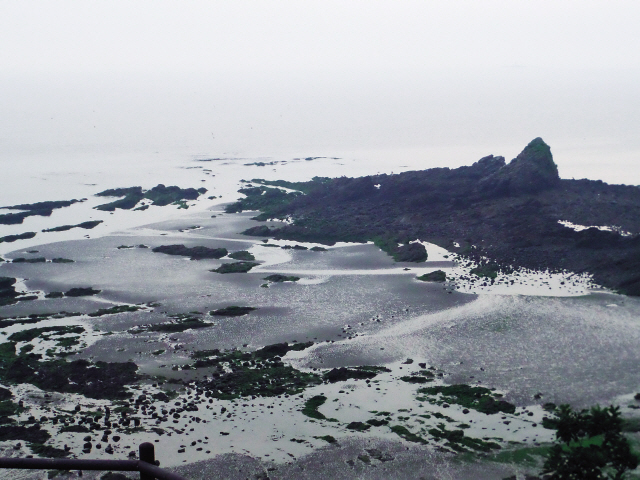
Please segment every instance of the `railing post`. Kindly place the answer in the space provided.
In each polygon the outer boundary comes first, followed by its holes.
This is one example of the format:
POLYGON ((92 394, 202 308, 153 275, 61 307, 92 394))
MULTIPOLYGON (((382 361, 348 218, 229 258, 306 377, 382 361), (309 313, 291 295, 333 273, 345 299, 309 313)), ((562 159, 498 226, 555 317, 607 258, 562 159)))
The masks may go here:
MULTIPOLYGON (((155 459, 154 444, 146 442, 139 445, 139 460, 150 464, 155 466, 155 459)), ((146 473, 140 472, 140 480, 155 480, 155 476, 146 473)))

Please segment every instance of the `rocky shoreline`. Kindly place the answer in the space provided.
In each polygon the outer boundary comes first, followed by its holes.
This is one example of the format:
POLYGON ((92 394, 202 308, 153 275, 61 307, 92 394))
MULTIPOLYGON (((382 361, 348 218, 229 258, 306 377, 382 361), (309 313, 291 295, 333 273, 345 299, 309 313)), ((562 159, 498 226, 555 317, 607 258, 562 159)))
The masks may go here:
POLYGON ((261 187, 250 185, 240 191, 248 196, 229 206, 227 210, 233 212, 257 208, 263 212, 255 220, 286 219, 288 223, 278 229, 260 226, 247 230, 247 234, 300 241, 313 241, 329 244, 339 241, 373 241, 384 249, 384 245, 406 245, 417 239, 431 242, 496 269, 524 268, 592 274, 596 283, 628 295, 640 296, 640 190, 637 186, 609 185, 601 181, 560 179, 550 148, 542 139, 536 138, 508 165, 503 157, 487 156, 471 165, 454 169, 445 168, 353 178, 342 177, 333 179, 316 177, 312 181, 293 184, 252 180, 261 187), (297 188, 299 192, 273 194, 270 185, 297 188))

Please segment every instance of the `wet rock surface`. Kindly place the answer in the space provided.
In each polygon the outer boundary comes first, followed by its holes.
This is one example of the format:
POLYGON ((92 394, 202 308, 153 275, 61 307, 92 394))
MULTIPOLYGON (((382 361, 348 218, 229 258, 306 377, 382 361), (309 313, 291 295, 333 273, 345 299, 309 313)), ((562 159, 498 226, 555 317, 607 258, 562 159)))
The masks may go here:
POLYGON ((358 178, 315 179, 305 183, 305 194, 281 198, 272 204, 262 204, 262 218, 290 218, 294 223, 275 228, 261 225, 245 230, 244 234, 302 241, 315 241, 331 245, 338 241, 365 241, 383 238, 403 243, 419 239, 436 243, 451 251, 479 260, 485 256, 501 265, 539 269, 562 269, 593 274, 596 282, 630 295, 640 295, 640 188, 635 186, 609 185, 601 181, 560 179, 548 145, 537 137, 516 158, 506 165, 502 157, 487 156, 472 165, 454 169, 444 168, 358 178), (561 220, 587 226, 612 226, 612 232, 593 228, 577 231, 559 224, 561 220))
POLYGON ((5 207, 1 209, 18 210, 23 210, 20 212, 16 213, 0 214, 0 224, 8 225, 15 224, 22 224, 24 219, 30 216, 50 216, 55 208, 56 209, 70 206, 81 201, 76 199, 68 201, 48 201, 29 204, 22 204, 5 207))
POLYGON ((190 257, 191 260, 212 259, 220 259, 228 254, 227 248, 212 248, 201 246, 191 247, 187 247, 184 245, 180 244, 178 245, 165 245, 156 247, 152 249, 153 252, 171 255, 184 256, 190 257))
MULTIPOLYGON (((134 209, 142 199, 146 199, 150 200, 154 206, 165 206, 171 204, 177 204, 182 201, 191 200, 195 200, 207 191, 205 188, 189 188, 183 189, 176 186, 170 186, 168 187, 163 184, 159 184, 149 190, 144 191, 141 186, 111 189, 100 192, 95 196, 114 197, 124 197, 116 201, 94 207, 99 210, 108 211, 114 211, 117 209, 134 209)), ((142 205, 141 207, 148 207, 148 205, 142 205)), ((140 211, 145 209, 139 207, 140 211)))

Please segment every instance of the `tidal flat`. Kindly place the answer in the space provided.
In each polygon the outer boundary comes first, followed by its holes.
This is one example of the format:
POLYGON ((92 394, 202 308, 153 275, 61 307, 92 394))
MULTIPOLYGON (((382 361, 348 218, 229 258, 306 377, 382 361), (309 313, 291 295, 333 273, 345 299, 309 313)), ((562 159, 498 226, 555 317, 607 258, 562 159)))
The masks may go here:
MULTIPOLYGON (((428 256, 426 263, 396 262, 372 243, 337 243, 332 245, 249 236, 238 233, 257 225, 276 226, 282 222, 255 222, 256 212, 224 213, 224 203, 261 167, 229 159, 210 165, 221 178, 227 169, 233 183, 196 168, 194 178, 207 177, 206 187, 225 198, 189 200, 188 210, 178 205, 150 206, 147 210, 85 213, 104 199, 93 199, 68 206, 66 217, 74 208, 85 209, 65 224, 102 220, 87 239, 82 228, 52 233, 17 242, 3 251, 0 276, 16 279, 15 290, 26 299, 0 307, 0 384, 10 392, 0 410, 0 447, 5 455, 65 456, 79 458, 127 458, 142 441, 153 441, 162 464, 190 478, 499 478, 537 472, 556 432, 550 427, 551 404, 571 403, 575 408, 619 404, 626 419, 639 419, 637 366, 640 362, 640 300, 599 289, 587 275, 520 270, 488 282, 472 273, 474 264, 435 245, 423 242, 428 256), (242 257, 198 258, 153 251, 168 244, 243 252, 242 257), (221 274, 211 271, 251 256, 257 265, 245 272, 221 274), (96 294, 47 298, 48 293, 90 288, 96 294), (419 281, 417 277, 437 271, 445 271, 445 282, 419 281), (86 376, 86 372, 110 371, 115 383, 101 385, 101 376, 86 376), (54 374, 62 366, 70 387, 54 374), (20 258, 45 258, 45 262, 11 261, 20 258), (267 281, 271 276, 298 281, 267 281), (77 383, 82 378, 95 389, 77 383), (57 257, 74 261, 53 263, 57 257)), ((39 232, 60 222, 54 211, 52 218, 25 217, 24 230, 40 221, 39 232)), ((42 474, 13 473, 7 478, 44 478, 42 474)), ((286 164, 272 175, 287 176, 286 164)), ((59 478, 76 478, 76 472, 59 474, 59 478)), ((291 178, 301 177, 292 161, 291 178)), ((635 432, 628 433, 636 446, 640 439, 635 432)), ((83 478, 99 478, 99 474, 84 472, 83 478)), ((337 161, 323 158, 309 163, 337 161)))

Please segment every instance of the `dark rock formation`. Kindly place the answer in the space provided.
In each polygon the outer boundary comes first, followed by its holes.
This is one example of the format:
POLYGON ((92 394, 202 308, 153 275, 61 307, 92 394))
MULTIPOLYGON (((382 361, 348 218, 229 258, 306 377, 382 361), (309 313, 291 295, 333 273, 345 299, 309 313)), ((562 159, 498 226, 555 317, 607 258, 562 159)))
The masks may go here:
POLYGON ((219 268, 210 270, 214 272, 222 274, 235 273, 246 273, 254 267, 259 265, 259 263, 253 262, 234 262, 232 263, 226 263, 222 264, 219 268))
POLYGON ((440 270, 437 270, 417 277, 418 280, 430 282, 442 282, 446 281, 446 275, 444 271, 440 270))
POLYGON ((64 360, 42 361, 41 355, 31 354, 16 354, 14 342, 7 342, 0 344, 0 378, 3 382, 16 383, 30 383, 46 391, 55 391, 63 393, 80 393, 90 398, 103 399, 122 399, 130 397, 130 393, 125 390, 124 386, 131 384, 138 380, 137 367, 133 362, 119 363, 108 363, 100 361, 93 363, 83 359, 68 362, 64 360))
MULTIPOLYGON (((195 189, 191 188, 183 189, 176 186, 167 186, 159 184, 146 192, 140 187, 116 188, 100 192, 95 196, 110 196, 125 197, 115 201, 94 207, 99 210, 108 211, 113 211, 116 209, 133 209, 144 198, 151 200, 153 205, 164 206, 186 200, 194 200, 208 191, 204 188, 195 189)), ((144 208, 136 208, 136 210, 144 210, 144 208)))
POLYGON ((10 243, 23 239, 30 239, 36 236, 36 232, 25 232, 25 233, 14 235, 9 235, 2 237, 0 237, 0 243, 4 243, 5 242, 10 243))
POLYGON ((261 226, 252 227, 242 232, 243 234, 253 236, 259 236, 268 237, 276 234, 279 229, 272 229, 264 225, 259 225, 261 226))
POLYGON ((426 249, 422 244, 418 243, 411 243, 400 246, 396 249, 393 256, 396 261, 403 262, 423 262, 427 260, 427 253, 426 249))
MULTIPOLYGON (((560 180, 557 167, 554 161, 549 146, 539 137, 529 143, 521 153, 507 165, 501 167, 496 171, 483 179, 479 185, 481 190, 498 195, 507 195, 534 194, 557 186, 560 180)), ((495 162, 503 157, 497 157, 489 161, 495 162)))
POLYGON ((229 254, 228 256, 233 259, 237 260, 246 261, 254 261, 255 259, 254 255, 247 251, 242 250, 244 251, 237 251, 229 254))
POLYGON ((17 298, 20 294, 16 291, 14 286, 17 280, 16 278, 8 277, 0 277, 0 306, 15 303, 17 298))
POLYGON ((24 204, 2 207, 2 209, 23 210, 22 212, 5 214, 0 215, 0 224, 8 225, 13 224, 22 224, 24 219, 30 216, 50 216, 53 210, 56 209, 66 207, 81 201, 82 200, 74 200, 67 201, 51 201, 39 202, 31 204, 24 204))
POLYGON ((45 298, 61 298, 65 295, 64 294, 63 292, 59 292, 56 291, 45 294, 45 298))
POLYGON ((15 425, 16 426, 0 426, 0 441, 18 440, 22 440, 38 444, 42 444, 50 438, 50 434, 45 430, 40 428, 40 425, 35 425, 27 427, 15 425))
POLYGON ((97 220, 95 221, 89 221, 83 222, 79 224, 73 225, 65 225, 42 230, 42 232, 55 232, 66 231, 75 228, 92 229, 96 226, 104 222, 101 220, 97 220))
POLYGON ((90 287, 75 287, 66 292, 65 291, 65 296, 70 297, 90 296, 95 295, 101 292, 101 290, 97 290, 90 287))
POLYGON ((19 257, 12 260, 12 263, 44 263, 46 262, 46 258, 42 257, 29 258, 19 257))
POLYGON ((315 179, 305 184, 303 194, 263 206, 260 218, 292 219, 293 223, 274 230, 262 224, 242 233, 291 240, 317 242, 330 245, 338 241, 372 241, 392 255, 393 248, 417 239, 429 241, 478 261, 488 257, 495 265, 592 273, 596 282, 630 295, 640 295, 640 189, 636 186, 609 185, 601 181, 560 179, 549 148, 541 139, 536 138, 508 165, 502 157, 487 156, 472 165, 454 169, 442 168, 358 178, 315 179), (562 219, 583 226, 614 226, 613 232, 594 229, 576 231, 559 224, 562 219))
POLYGON ((331 383, 335 383, 341 381, 345 381, 349 379, 370 379, 375 377, 379 372, 374 370, 351 368, 339 367, 341 368, 335 368, 324 374, 324 378, 331 383))
POLYGON ((300 351, 308 348, 313 345, 313 342, 298 343, 290 344, 284 341, 283 343, 268 345, 254 352, 256 357, 264 359, 284 356, 289 351, 300 351))
POLYGON ((190 247, 181 244, 179 245, 164 245, 152 249, 153 252, 166 254, 170 255, 187 256, 192 260, 211 259, 220 259, 228 254, 227 248, 210 248, 202 246, 190 247))
POLYGON ((221 309, 210 311, 209 314, 213 316, 242 316, 247 314, 257 309, 254 307, 229 306, 221 309))
POLYGON ((279 283, 286 282, 295 282, 301 279, 299 278, 301 277, 293 276, 287 276, 279 274, 273 274, 268 276, 263 278, 263 279, 268 281, 271 282, 279 283))

